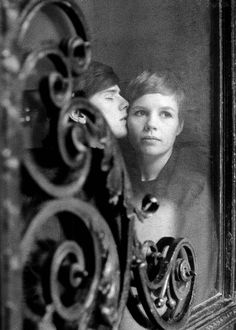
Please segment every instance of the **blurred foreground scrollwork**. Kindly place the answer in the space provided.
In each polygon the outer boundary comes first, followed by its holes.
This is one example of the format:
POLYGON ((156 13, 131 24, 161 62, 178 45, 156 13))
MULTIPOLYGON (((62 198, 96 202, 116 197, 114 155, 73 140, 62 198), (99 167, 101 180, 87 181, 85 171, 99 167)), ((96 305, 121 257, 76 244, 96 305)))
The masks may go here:
POLYGON ((1 329, 38 329, 42 330, 69 329, 118 329, 129 294, 134 298, 133 289, 137 290, 142 306, 138 312, 147 324, 151 320, 155 327, 168 328, 183 320, 191 302, 194 280, 194 255, 188 242, 169 239, 160 245, 150 244, 147 252, 147 246, 140 246, 135 237, 133 225, 139 215, 132 207, 132 193, 124 162, 117 143, 100 112, 84 98, 72 98, 74 78, 79 79, 90 63, 91 51, 89 32, 82 13, 76 2, 71 0, 35 0, 31 1, 2 1, 1 6, 1 37, 0 41, 1 57, 0 97, 1 149, 0 187, 1 243, 1 329), (157 310, 163 302, 167 306, 164 314, 157 310), (158 307, 155 312, 148 313, 148 309, 153 312, 153 304, 158 307))

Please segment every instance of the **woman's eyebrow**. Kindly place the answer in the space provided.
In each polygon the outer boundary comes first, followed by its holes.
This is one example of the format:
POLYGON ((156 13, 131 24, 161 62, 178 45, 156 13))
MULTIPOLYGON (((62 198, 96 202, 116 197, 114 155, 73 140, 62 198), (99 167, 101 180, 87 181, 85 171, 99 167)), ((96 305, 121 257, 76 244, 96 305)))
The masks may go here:
POLYGON ((161 109, 159 110, 169 111, 171 111, 175 112, 177 110, 175 108, 168 106, 163 106, 159 108, 161 109))
POLYGON ((142 110, 147 108, 143 106, 135 105, 137 106, 131 106, 130 108, 135 110, 139 109, 143 109, 142 110))

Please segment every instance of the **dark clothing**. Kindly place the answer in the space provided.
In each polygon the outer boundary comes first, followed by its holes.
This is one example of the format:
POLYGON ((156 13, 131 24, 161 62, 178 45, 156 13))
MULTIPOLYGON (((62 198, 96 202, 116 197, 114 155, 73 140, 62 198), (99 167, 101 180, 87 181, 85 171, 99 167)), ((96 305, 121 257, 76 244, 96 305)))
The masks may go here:
POLYGON ((140 222, 136 223, 136 227, 138 239, 142 242, 149 239, 156 241, 164 236, 183 237, 188 238, 192 244, 196 253, 197 271, 195 304, 202 302, 213 295, 216 281, 217 259, 217 249, 216 226, 213 211, 213 202, 211 196, 211 192, 207 178, 196 167, 194 160, 194 152, 189 158, 189 149, 187 154, 185 149, 175 149, 171 157, 159 175, 157 179, 150 181, 143 181, 137 180, 134 183, 134 192, 135 204, 140 208, 143 197, 147 194, 151 194, 157 198, 159 205, 159 209, 152 217, 140 222))
MULTIPOLYGON (((133 171, 132 178, 135 206, 140 208, 143 198, 147 194, 151 194, 157 198, 159 205, 159 209, 151 217, 144 220, 144 222, 136 221, 136 230, 138 239, 142 242, 146 240, 152 240, 156 243, 161 237, 170 236, 178 238, 184 237, 189 239, 194 249, 196 257, 197 271, 194 301, 194 305, 201 303, 216 293, 217 261, 218 248, 214 210, 212 195, 207 177, 199 164, 199 154, 195 155, 194 150, 175 148, 170 158, 156 179, 151 181, 140 181, 140 175, 133 171)), ((124 318, 122 322, 121 329, 142 329, 134 324, 135 320, 131 321, 129 313, 126 311, 124 318)))

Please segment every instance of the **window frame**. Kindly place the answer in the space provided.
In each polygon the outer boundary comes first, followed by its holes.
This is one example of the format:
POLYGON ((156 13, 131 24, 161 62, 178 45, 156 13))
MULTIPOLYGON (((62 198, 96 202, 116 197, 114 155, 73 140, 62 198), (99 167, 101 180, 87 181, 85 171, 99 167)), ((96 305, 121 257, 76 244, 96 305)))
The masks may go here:
POLYGON ((212 118, 212 142, 213 150, 216 154, 213 159, 213 168, 215 180, 215 192, 217 208, 216 212, 219 212, 219 268, 218 293, 213 297, 193 308, 188 322, 185 329, 223 329, 236 323, 236 297, 235 293, 236 289, 235 268, 235 244, 236 238, 235 213, 236 151, 236 128, 235 121, 236 101, 235 97, 236 89, 235 85, 236 61, 235 53, 236 49, 235 39, 236 33, 235 19, 236 17, 236 6, 233 0, 218 0, 216 1, 210 1, 212 22, 212 37, 211 52, 213 72, 211 77, 212 87, 212 108, 217 107, 218 111, 214 111, 212 118), (219 140, 219 144, 214 142, 219 140))

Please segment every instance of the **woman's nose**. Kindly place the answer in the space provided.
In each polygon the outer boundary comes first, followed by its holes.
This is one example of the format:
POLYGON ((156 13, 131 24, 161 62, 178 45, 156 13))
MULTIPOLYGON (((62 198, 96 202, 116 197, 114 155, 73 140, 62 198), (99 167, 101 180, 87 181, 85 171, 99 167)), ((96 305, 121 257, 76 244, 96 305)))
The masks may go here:
POLYGON ((150 115, 149 117, 148 115, 145 125, 145 129, 148 130, 152 129, 155 130, 158 128, 158 118, 156 116, 150 115))

